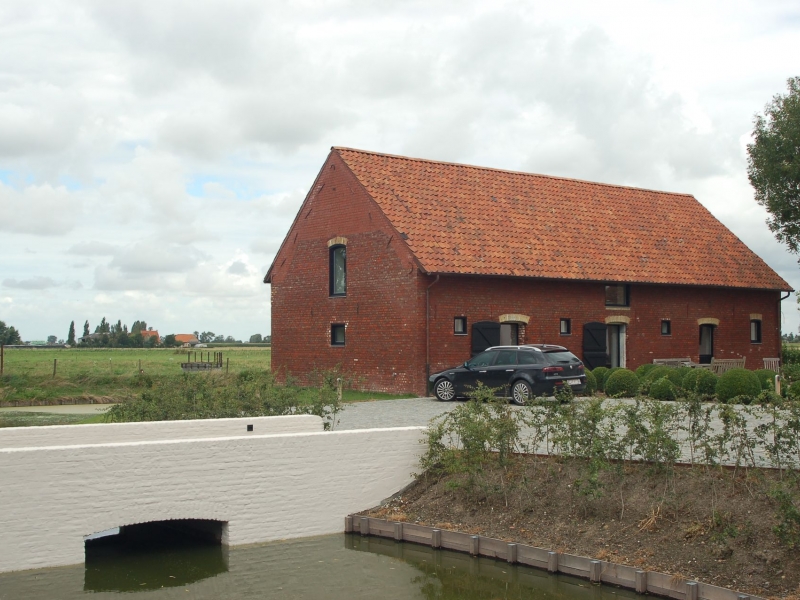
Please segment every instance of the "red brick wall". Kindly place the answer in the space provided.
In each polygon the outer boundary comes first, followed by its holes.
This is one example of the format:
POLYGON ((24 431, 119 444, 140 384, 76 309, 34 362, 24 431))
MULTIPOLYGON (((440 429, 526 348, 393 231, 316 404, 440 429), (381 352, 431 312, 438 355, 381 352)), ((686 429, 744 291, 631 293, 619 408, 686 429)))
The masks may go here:
POLYGON ((272 369, 281 376, 286 372, 305 380, 314 369, 330 369, 340 365, 344 371, 356 375, 362 388, 380 391, 425 392, 425 290, 416 263, 403 240, 337 156, 331 154, 275 261, 272 276, 272 369), (347 296, 329 298, 328 240, 338 236, 347 237, 347 296), (345 346, 330 346, 330 325, 343 322, 346 326, 345 346))
POLYGON ((630 293, 630 307, 626 309, 610 309, 605 307, 604 285, 597 283, 518 280, 500 278, 460 277, 441 277, 439 283, 431 289, 431 371, 435 372, 460 363, 470 355, 471 336, 453 335, 453 317, 466 315, 469 332, 476 321, 497 321, 501 314, 519 313, 531 317, 525 329, 525 343, 551 343, 564 345, 577 355, 582 356, 583 324, 592 321, 604 322, 611 315, 629 316, 630 323, 627 329, 627 367, 634 368, 653 359, 687 356, 699 360, 699 327, 696 319, 708 317, 720 319, 714 335, 714 356, 718 358, 747 357, 746 366, 752 369, 763 368, 762 358, 780 356, 780 293, 774 292, 671 286, 632 285, 630 293), (762 344, 750 344, 750 313, 762 314, 762 344), (572 319, 572 335, 562 336, 559 332, 560 318, 572 319), (661 319, 671 320, 671 336, 662 336, 660 331, 661 319))

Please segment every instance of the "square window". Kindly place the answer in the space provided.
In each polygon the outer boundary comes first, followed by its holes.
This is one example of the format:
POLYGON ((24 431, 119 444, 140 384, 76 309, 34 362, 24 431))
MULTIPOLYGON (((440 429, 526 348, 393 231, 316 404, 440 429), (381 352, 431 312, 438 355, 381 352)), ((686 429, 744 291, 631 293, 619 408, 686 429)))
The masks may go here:
POLYGON ((750 320, 750 339, 751 343, 761 343, 762 341, 761 320, 750 320))
POLYGON ((662 320, 661 323, 661 335, 667 336, 671 335, 671 321, 669 320, 662 320))
POLYGON ((605 285, 605 306, 620 306, 625 307, 629 306, 629 290, 630 286, 623 284, 605 285))
POLYGON ((466 317, 454 317, 454 335, 467 335, 467 321, 466 317))
POLYGON ((571 319, 567 318, 560 318, 560 335, 571 335, 571 319))
POLYGON ((331 324, 331 346, 345 346, 345 324, 331 324))

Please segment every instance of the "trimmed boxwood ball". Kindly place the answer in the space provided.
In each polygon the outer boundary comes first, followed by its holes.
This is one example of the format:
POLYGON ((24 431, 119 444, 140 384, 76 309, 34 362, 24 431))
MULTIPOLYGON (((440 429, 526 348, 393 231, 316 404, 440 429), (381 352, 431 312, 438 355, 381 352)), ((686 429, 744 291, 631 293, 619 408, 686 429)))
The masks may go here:
POLYGON ((605 376, 609 369, 606 367, 600 366, 602 367, 596 367, 592 372, 596 380, 597 389, 600 391, 604 391, 605 376))
POLYGON ((675 400, 677 396, 677 388, 668 377, 664 377, 653 382, 650 387, 649 394, 650 397, 656 400, 667 401, 675 400))
POLYGON ((638 377, 643 378, 647 376, 649 372, 656 368, 659 366, 652 363, 646 363, 639 366, 635 371, 638 377))
POLYGON ((695 391, 699 394, 706 396, 712 396, 715 394, 718 377, 716 374, 709 370, 703 369, 697 369, 698 372, 696 378, 695 391))
POLYGON ((638 392, 640 384, 639 379, 634 372, 627 369, 618 368, 612 373, 608 377, 605 384, 605 391, 608 396, 613 398, 628 397, 635 397, 638 392))
POLYGON ((685 374, 682 383, 682 388, 687 391, 693 391, 696 389, 697 375, 703 370, 689 368, 685 374))
POLYGON ((754 372, 743 368, 734 368, 724 373, 720 376, 716 386, 716 394, 719 401, 725 402, 737 396, 748 396, 755 397, 759 395, 762 390, 761 383, 759 379, 754 372))
POLYGON ((681 367, 673 368, 667 376, 668 378, 678 390, 683 390, 683 380, 688 371, 692 370, 690 367, 681 367))
POLYGON ((649 371, 645 378, 649 381, 652 382, 663 377, 669 376, 670 373, 676 369, 662 365, 658 365, 653 369, 649 371))
POLYGON ((589 369, 585 370, 586 381, 586 385, 582 395, 586 396, 593 396, 597 389, 597 381, 594 375, 589 369))
POLYGON ((760 369, 753 372, 758 377, 761 384, 762 390, 769 390, 774 391, 775 387, 775 378, 776 374, 774 371, 766 369, 760 369))

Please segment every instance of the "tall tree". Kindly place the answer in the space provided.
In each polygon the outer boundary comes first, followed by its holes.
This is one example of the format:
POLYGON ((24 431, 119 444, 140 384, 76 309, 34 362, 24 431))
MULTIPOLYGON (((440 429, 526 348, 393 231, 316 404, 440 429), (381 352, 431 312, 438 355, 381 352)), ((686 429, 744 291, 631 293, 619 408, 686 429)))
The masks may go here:
POLYGON ((800 253, 800 77, 794 77, 787 80, 788 93, 784 95, 778 94, 766 106, 764 115, 756 115, 754 122, 753 143, 747 146, 748 160, 748 177, 755 190, 755 198, 770 214, 767 224, 778 240, 786 244, 792 253, 800 253))
POLYGON ((49 335, 47 338, 47 344, 51 345, 56 343, 57 341, 57 336, 53 335, 49 335))
POLYGON ((71 321, 68 334, 67 343, 69 346, 75 345, 75 322, 71 321))
POLYGON ((12 326, 7 326, 5 322, 0 321, 0 344, 7 345, 13 345, 22 343, 21 337, 18 331, 12 326))
POLYGON ((84 324, 83 331, 83 337, 90 335, 90 325, 87 319, 84 324))

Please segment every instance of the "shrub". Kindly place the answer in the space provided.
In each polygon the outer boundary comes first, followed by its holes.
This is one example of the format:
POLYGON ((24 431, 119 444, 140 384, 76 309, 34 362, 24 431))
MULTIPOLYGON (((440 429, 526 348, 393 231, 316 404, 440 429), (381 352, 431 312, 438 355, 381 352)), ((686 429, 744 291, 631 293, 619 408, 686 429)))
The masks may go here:
POLYGON ((696 390, 696 384, 698 375, 701 371, 701 369, 690 369, 686 373, 682 382, 682 388, 688 392, 696 390))
POLYGON ((657 365, 650 363, 646 363, 639 366, 635 371, 635 372, 640 379, 646 377, 648 373, 657 367, 657 365))
POLYGON ((761 384, 758 378, 753 372, 743 368, 735 368, 724 373, 720 376, 716 386, 716 394, 719 401, 725 402, 737 396, 748 396, 755 397, 759 395, 762 390, 761 384))
POLYGON ((792 383, 796 381, 800 381, 800 364, 785 364, 781 369, 781 374, 783 379, 786 384, 792 383))
POLYGON ((782 403, 783 399, 777 394, 771 390, 763 390, 759 395, 754 402, 760 405, 770 405, 768 404, 778 405, 782 403))
POLYGON ((770 390, 774 391, 775 387, 774 380, 776 374, 774 371, 766 369, 754 370, 754 374, 758 377, 761 384, 761 390, 770 390))
POLYGON ((611 373, 605 383, 605 390, 607 395, 614 398, 625 397, 635 397, 638 393, 640 384, 639 379, 634 372, 627 369, 620 368, 611 373))
POLYGON ((650 397, 656 400, 667 401, 675 400, 677 395, 677 391, 676 387, 669 378, 664 377, 655 381, 651 384, 649 393, 650 397))
POLYGON ((789 399, 794 400, 800 400, 800 381, 796 381, 790 385, 787 390, 787 395, 789 399))
POLYGON ((586 380, 586 386, 583 393, 584 396, 593 396, 597 389, 597 381, 594 375, 590 370, 585 370, 586 380))
POLYGON ((655 368, 650 370, 646 376, 645 379, 652 382, 663 377, 667 377, 671 372, 676 370, 676 369, 662 365, 659 365, 655 368))
POLYGON ((715 394, 718 377, 716 374, 709 370, 703 369, 696 369, 698 372, 696 378, 696 383, 695 388, 696 392, 702 396, 710 397, 715 394))
POLYGON ((695 370, 686 366, 682 366, 677 368, 673 369, 668 378, 676 387, 678 391, 683 390, 683 381, 688 372, 695 370))
POLYGON ((605 376, 609 370, 607 367, 601 367, 596 367, 592 372, 596 380, 597 389, 600 391, 604 391, 605 376))
POLYGON ((794 346, 790 346, 785 343, 782 347, 781 357, 783 365, 800 364, 800 348, 794 346))

